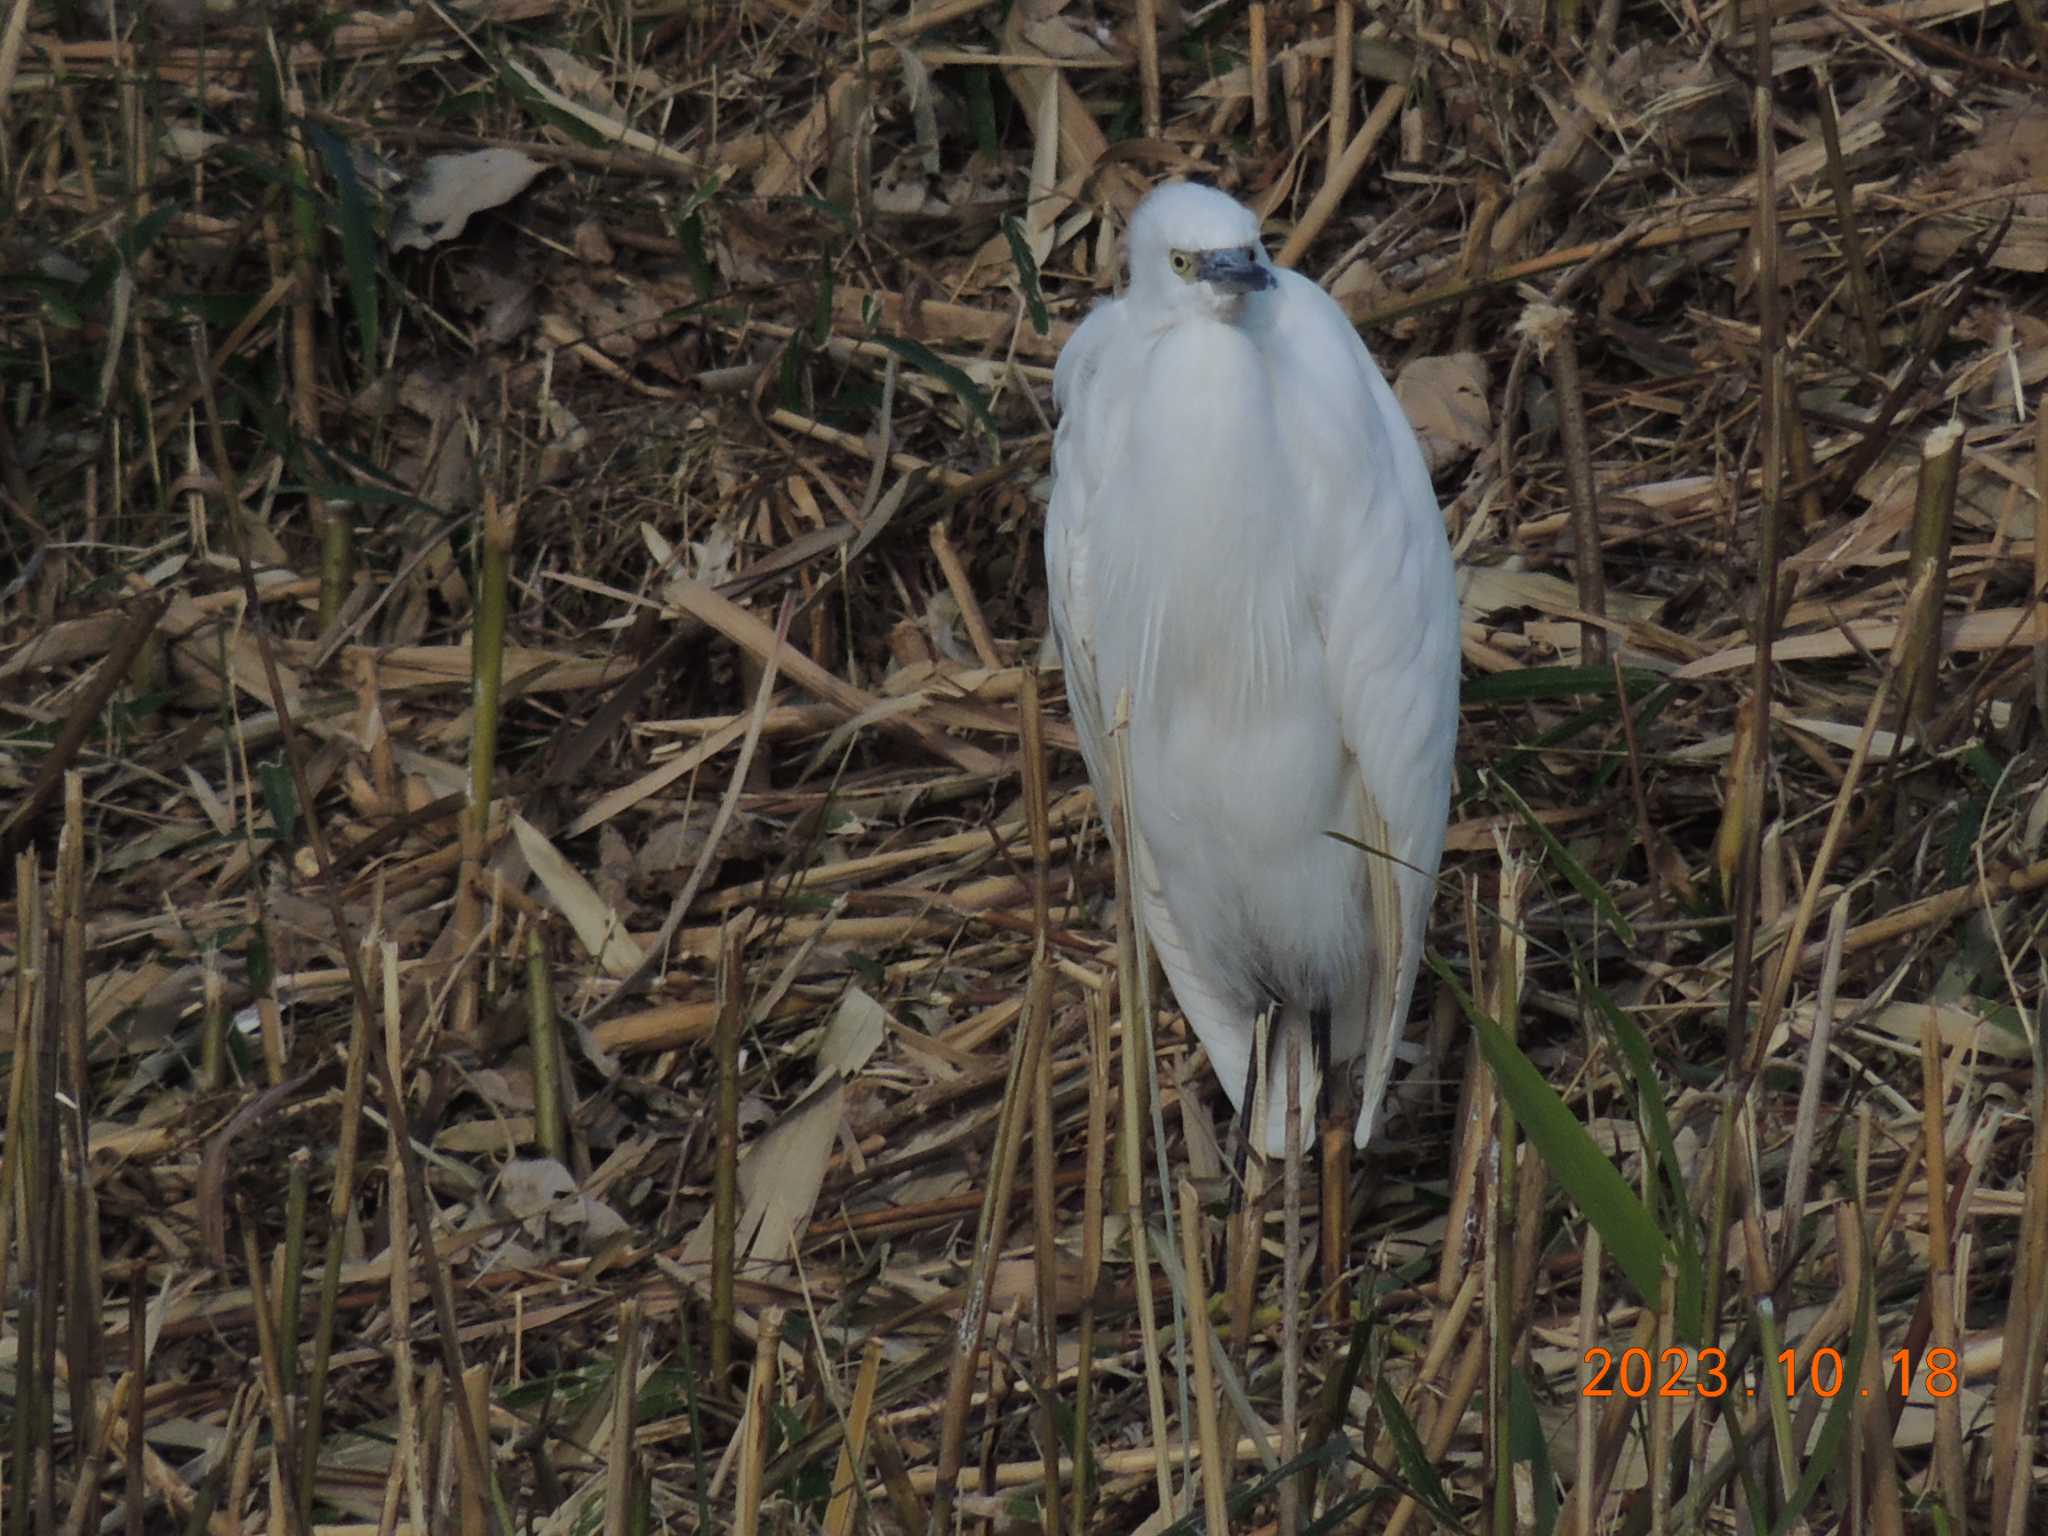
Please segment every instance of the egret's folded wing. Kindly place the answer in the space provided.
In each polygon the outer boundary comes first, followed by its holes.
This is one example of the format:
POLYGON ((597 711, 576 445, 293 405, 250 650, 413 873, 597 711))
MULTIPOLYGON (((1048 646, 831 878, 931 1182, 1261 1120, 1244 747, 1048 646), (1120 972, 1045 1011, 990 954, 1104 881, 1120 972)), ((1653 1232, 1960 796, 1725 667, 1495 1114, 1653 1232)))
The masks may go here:
POLYGON ((1102 411, 1092 396, 1105 354, 1119 323, 1117 303, 1097 307, 1063 348, 1055 368, 1054 395, 1062 416, 1054 439, 1054 485, 1045 536, 1050 621, 1062 660, 1070 711, 1090 777, 1100 796, 1104 781, 1106 721, 1098 687, 1092 639, 1095 624, 1089 555, 1090 524, 1099 507, 1104 453, 1102 411))
POLYGON ((1361 779, 1357 835, 1379 867, 1368 878, 1375 935, 1398 933, 1398 944, 1376 962, 1364 1043, 1366 1088, 1358 1130, 1361 1143, 1369 1136, 1419 968, 1448 815, 1456 728, 1460 625, 1453 568, 1438 503, 1419 446, 1392 392, 1342 310, 1313 281, 1283 272, 1275 306, 1275 345, 1296 364, 1276 385, 1287 397, 1279 416, 1292 438, 1304 492, 1304 555, 1315 582, 1333 703, 1361 779), (1386 924, 1381 908, 1396 906, 1399 921, 1386 924))
POLYGON ((1378 1108, 1387 1088, 1422 947, 1410 937, 1426 919, 1427 899, 1418 914, 1404 898, 1394 833, 1361 771, 1356 794, 1355 834, 1367 861, 1366 888, 1372 937, 1372 959, 1365 981, 1365 997, 1353 1027, 1364 1031, 1358 1057, 1363 1071, 1355 1140, 1362 1146, 1370 1139, 1378 1108))
MULTIPOLYGON (((1177 1003, 1204 1049, 1234 1108, 1247 1112, 1243 1101, 1254 1042, 1254 1019, 1243 1015, 1208 979, 1200 959, 1184 941, 1170 911, 1149 847, 1133 828, 1131 856, 1136 905, 1150 945, 1160 961, 1177 1003)), ((1276 1073, 1267 1082, 1264 1150, 1269 1156, 1281 1154, 1285 1111, 1284 1086, 1276 1073)), ((1321 1078, 1316 1064, 1306 1052, 1301 1102, 1307 1115, 1313 1115, 1321 1078)))
MULTIPOLYGON (((1098 306, 1062 350, 1055 372, 1054 395, 1062 414, 1055 442, 1055 477, 1045 539, 1050 617, 1062 657, 1070 712, 1105 824, 1111 825, 1117 800, 1115 759, 1109 737, 1117 701, 1101 695, 1094 648, 1099 593, 1090 561, 1090 534, 1096 517, 1117 515, 1123 509, 1102 506, 1101 486, 1119 450, 1129 415, 1128 380, 1118 373, 1111 358, 1118 344, 1128 341, 1120 303, 1098 306)), ((1252 1020, 1241 1018, 1212 984, 1172 918, 1152 853, 1132 820, 1130 826, 1134 907, 1172 988, 1235 1106, 1242 1096, 1252 1044, 1252 1020)))

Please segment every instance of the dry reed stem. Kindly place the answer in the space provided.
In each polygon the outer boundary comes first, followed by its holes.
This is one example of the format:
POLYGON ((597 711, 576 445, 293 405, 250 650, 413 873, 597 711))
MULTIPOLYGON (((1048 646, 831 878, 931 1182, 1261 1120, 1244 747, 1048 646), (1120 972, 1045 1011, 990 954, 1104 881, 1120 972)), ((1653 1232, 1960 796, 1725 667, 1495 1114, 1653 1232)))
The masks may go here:
MULTIPOLYGON (((1125 1449, 1101 1451, 1095 1458, 1100 1470, 1112 1479, 1127 1480, 1140 1492, 1152 1482, 1153 1468, 1163 1455, 1171 1467, 1183 1467, 1201 1448, 1189 1440, 1162 1447, 1144 1444, 1125 1449)), ((982 1482, 999 1492, 1037 1487, 1045 1481, 1049 1463, 1043 1458, 1033 1457, 997 1463, 991 1468, 967 1469, 958 1474, 961 1479, 982 1482)), ((907 1473, 909 1489, 920 1494, 937 1490, 937 1470, 926 1466, 907 1473)), ((1245 1439, 1223 1449, 1241 1459, 1257 1457, 1258 1447, 1254 1441, 1245 1439)), ((1054 1469, 1063 1485, 1074 1477, 1072 1462, 1061 1460, 1054 1469)), ((975 1491, 963 1484, 962 1494, 975 1491)))
MULTIPOLYGON (((642 1304, 630 1297, 620 1302, 617 1315, 618 1348, 613 1363, 612 1396, 609 1415, 611 1434, 607 1452, 604 1527, 605 1536, 624 1536, 635 1527, 634 1510, 636 1478, 635 1440, 643 1342, 642 1304)), ((747 1507, 743 1488, 742 1507, 747 1507)))
MULTIPOLYGON (((1485 1096, 1493 1102, 1495 1114, 1487 1130, 1487 1175, 1492 1187, 1484 1209, 1486 1343, 1489 1351, 1487 1381, 1494 1529, 1503 1533, 1519 1523, 1517 1492, 1510 1446, 1501 1431, 1511 1421, 1509 1396, 1515 1350, 1517 1304, 1521 1289, 1516 1270, 1521 1228, 1533 1214, 1521 1207, 1522 1146, 1515 1111, 1489 1079, 1485 1096)), ((1529 868, 1524 861, 1503 849, 1494 917, 1493 963, 1485 979, 1487 1011, 1497 1028, 1512 1042, 1521 1038, 1527 940, 1521 920, 1529 868)), ((1652 1495, 1657 1491, 1657 1469, 1652 1462, 1652 1495)))
MULTIPOLYGON (((123 1498, 125 1507, 127 1536, 141 1536, 146 1495, 144 1463, 145 1411, 147 1360, 144 1350, 147 1319, 145 1292, 146 1273, 139 1269, 130 1281, 128 1316, 128 1353, 122 1387, 125 1392, 126 1421, 113 1420, 111 1428, 126 1429, 123 1449, 123 1498)), ((114 1402, 122 1402, 122 1391, 116 1391, 114 1402)), ((120 1436, 110 1436, 118 1445, 120 1436)))
MULTIPOLYGON (((1596 621, 1605 621, 1607 612, 1599 505, 1593 477, 1584 388, 1573 330, 1576 320, 1567 310, 1551 333, 1553 376, 1571 498, 1571 519, 1579 606, 1596 621)), ((1608 661, 1606 629, 1603 622, 1588 622, 1581 625, 1580 656, 1583 664, 1598 666, 1608 661)))
POLYGON ((20 954, 25 960, 15 982, 14 1055, 6 1153, 6 1222, 0 1236, 17 1239, 6 1251, 17 1262, 0 1271, 0 1296, 6 1297, 16 1318, 17 1359, 29 1363, 19 1385, 10 1460, 17 1470, 15 1500, 41 1530, 54 1529, 55 1489, 55 1333, 61 1289, 55 1239, 57 1192, 54 1070, 57 1053, 49 1034, 53 1020, 49 966, 49 942, 39 860, 31 850, 14 858, 20 954))
POLYGON ((736 1536, 755 1536, 760 1527, 770 1411, 777 1394, 777 1369, 784 1314, 779 1306, 764 1309, 759 1320, 755 1358, 744 1399, 744 1410, 737 1442, 739 1454, 735 1493, 736 1513, 736 1536))
MULTIPOLYGON (((1595 1400, 1590 1394, 1579 1393, 1575 1406, 1576 1435, 1573 1491, 1566 1508, 1577 1515, 1570 1528, 1576 1536, 1592 1536, 1601 1503, 1595 1495, 1595 1400)), ((1582 1245, 1583 1258, 1577 1319, 1577 1343, 1582 1360, 1596 1348, 1605 1347, 1601 1336, 1600 1281, 1601 1238, 1589 1222, 1582 1245)))
MULTIPOLYGON (((553 972, 538 924, 528 935, 526 979, 528 1001, 527 1034, 534 1070, 534 1116, 537 1140, 544 1153, 558 1161, 567 1161, 569 1149, 565 1085, 569 1069, 561 1042, 553 972)), ((395 956, 390 964, 395 971, 395 956)))
MULTIPOLYGON (((1651 1536, 1667 1536, 1672 1528, 1673 1475, 1676 1469, 1672 1439, 1673 1399, 1658 1392, 1651 1397, 1648 1419, 1650 1519, 1651 1536)), ((1655 1360, 1661 1363, 1670 1360, 1676 1337, 1677 1266, 1666 1258, 1661 1269, 1658 1303, 1656 1310, 1655 1360)))
POLYGON ((1807 1186, 1817 1138, 1826 1063, 1834 1025, 1849 904, 1845 896, 1838 896, 1831 910, 1820 979, 1785 1176, 1785 1195, 1779 1224, 1776 1264, 1788 1270, 1805 1212, 1807 1186))
MULTIPOLYGON (((1991 1528, 1999 1536, 2021 1536, 2028 1522, 2035 1448, 2024 1428, 2039 1412, 2043 1362, 2048 1356, 2048 1237, 2048 1139, 2036 1134, 2026 1173, 2025 1198, 2016 1263, 2016 1303, 2007 1313, 1994 1400, 1996 1416, 1991 1460, 1993 1481, 1991 1528)), ((2032 1110, 2035 1127, 2048 1123, 2042 1115, 2045 1079, 2037 1078, 2032 1110)))
MULTIPOLYGON (((694 583, 682 582, 671 590, 677 607, 722 633, 759 660, 774 658, 779 669, 807 692, 844 710, 850 718, 874 712, 879 701, 848 685, 793 648, 766 623, 722 595, 694 583)), ((911 721, 892 722, 885 717, 884 728, 903 734, 927 750, 972 773, 994 775, 1003 770, 999 761, 980 749, 954 740, 911 721)))
MULTIPOLYGON (((1940 1042, 1930 1012, 1923 1021, 1921 1056, 1923 1079, 1922 1122, 1929 1198, 1927 1202, 1927 1234, 1931 1275, 1924 1302, 1931 1314, 1930 1336, 1934 1349, 1946 1352, 1960 1373, 1962 1357, 1957 1326, 1953 1239, 1949 1224, 1948 1165, 1944 1122, 1948 1111, 1940 1042)), ((1951 1394, 1935 1402, 1935 1481, 1953 1530, 1966 1532, 1969 1506, 1962 1451, 1960 1394, 1951 1394)))
MULTIPOLYGON (((1283 1136, 1283 1259, 1281 1306, 1281 1405, 1280 1440, 1282 1461, 1292 1463, 1301 1453, 1300 1382, 1302 1367, 1302 1271, 1301 1224, 1303 1143, 1303 1046, 1299 1027, 1286 1028, 1282 1069, 1286 1075, 1285 1122, 1283 1136)), ((1297 1536, 1302 1518, 1302 1476, 1298 1474, 1285 1479, 1279 1487, 1279 1528, 1282 1536, 1297 1536)))
POLYGON ((1130 702, 1127 697, 1117 700, 1111 746, 1116 805, 1107 809, 1108 832, 1114 859, 1117 905, 1117 980, 1121 1027, 1119 1059, 1119 1113, 1116 1146, 1122 1185, 1123 1212, 1137 1292, 1144 1349, 1144 1376, 1152 1445, 1162 1450, 1154 1468, 1158 1507, 1163 1511, 1173 1506, 1170 1467, 1162 1451, 1168 1441, 1160 1347, 1145 1210, 1143 1152, 1151 1120, 1146 1111, 1147 1088, 1154 1086, 1153 1027, 1157 1017, 1151 993, 1152 960, 1148 936, 1137 909, 1137 836, 1127 809, 1134 803, 1125 734, 1130 702))
POLYGON ((714 1042, 714 1058, 717 1081, 714 1117, 713 1214, 711 1254, 710 1379, 715 1390, 726 1391, 733 1363, 732 1341, 735 1317, 736 1245, 739 1199, 737 1184, 740 1082, 740 1037, 744 1013, 742 956, 751 914, 742 914, 725 924, 719 958, 719 989, 714 1042))
MULTIPOLYGON (((1439 1313, 1415 1372, 1414 1386, 1405 1405, 1428 1446, 1442 1418, 1455 1423, 1473 1386, 1477 1364, 1483 1357, 1484 1337, 1469 1338, 1461 1352, 1458 1345, 1475 1305, 1481 1305, 1484 1279, 1480 1265, 1468 1267, 1460 1285, 1439 1313), (1446 1378, 1444 1369, 1455 1366, 1455 1375, 1446 1378)), ((1404 1492, 1386 1526, 1386 1536, 1401 1536, 1422 1506, 1411 1492, 1404 1492)), ((1394 1454, 1391 1434, 1383 1427, 1373 1455, 1382 1464, 1394 1454)))
POLYGON ((1319 1250, 1321 1261, 1321 1282, 1324 1292, 1324 1321, 1333 1332, 1342 1329, 1349 1318, 1350 1304, 1344 1285, 1348 1236, 1345 1229, 1353 1140, 1350 1128, 1338 1122, 1323 1127, 1319 1136, 1319 1250))
POLYGON ((1345 197, 1388 128, 1392 125, 1408 98, 1408 86, 1405 82, 1389 86, 1381 95, 1322 186, 1273 260, 1282 267, 1295 267, 1335 215, 1345 197))
POLYGON ((302 1513, 292 1462, 292 1450, 298 1440, 290 1403, 284 1390, 277 1332, 278 1324, 253 1225, 241 1223, 245 1263, 257 1298, 253 1311, 261 1369, 258 1384, 270 1426, 271 1518, 298 1536, 305 1536, 311 1527, 302 1513))
MULTIPOLYGON (((1866 1518, 1878 1536, 1902 1536, 1906 1528, 1892 1445, 1893 1424, 1884 1397, 1891 1384, 1885 1380, 1879 1351, 1866 1345, 1863 1377, 1869 1400, 1858 1399, 1860 1430, 1855 1443, 1860 1456, 1862 1476, 1857 1485, 1866 1518)), ((1837 1206, 1835 1222, 1844 1282, 1855 1282, 1855 1289, 1846 1293, 1859 1297, 1859 1325, 1867 1341, 1879 1338, 1876 1310, 1865 1282, 1870 1250, 1865 1238, 1863 1204, 1860 1199, 1853 1205, 1837 1206)))
POLYGON ((1250 74, 1253 109, 1253 134, 1256 141, 1263 142, 1268 138, 1271 118, 1270 85, 1270 63, 1268 53, 1268 8, 1266 0, 1251 0, 1248 8, 1249 30, 1248 69, 1250 74))
MULTIPOLYGON (((1883 350, 1879 327, 1875 289, 1854 210, 1854 197, 1842 151, 1831 70, 1823 63, 1815 66, 1816 106, 1827 159, 1827 170, 1847 275, 1863 345, 1862 358, 1864 367, 1874 373, 1883 367, 1883 350)), ((1801 470, 1802 479, 1809 477, 1811 471, 1801 470)))
MULTIPOLYGON (((1803 946, 1834 858, 1849 824, 1853 799, 1898 671, 1896 650, 1874 688, 1862 727, 1829 814, 1826 830, 1802 891, 1798 907, 1760 1001, 1754 1039, 1767 1041, 1775 1027, 1804 954, 1803 946)), ((1908 600, 1909 613, 1933 603, 1933 580, 1924 577, 1908 600)), ((1849 934, 1830 938, 1824 949, 1839 956, 1849 950, 1849 934)))
POLYGON ((864 1455, 874 1413, 883 1349, 881 1340, 872 1338, 864 1346, 852 1398, 846 1412, 846 1435, 842 1442, 833 1482, 833 1493, 823 1526, 824 1536, 852 1536, 854 1515, 861 1499, 864 1455))
POLYGON ((989 1278, 1000 1236, 1007 1231, 1010 1197, 1030 1101, 1024 1087, 1036 1077, 1038 1055, 1049 1049, 1050 1023, 1045 1006, 1027 1012, 1013 1047, 998 1126, 993 1172, 980 1210, 974 1259, 947 1374, 936 1480, 928 1530, 935 1536, 947 1531, 965 1447, 966 1421, 972 1385, 982 1358, 990 1299, 989 1278))
POLYGON ((1344 151, 1349 141, 1353 92, 1354 46, 1356 15, 1355 0, 1336 0, 1332 26, 1330 104, 1325 165, 1325 184, 1329 185, 1339 174, 1344 151))
POLYGON ((1182 1263, 1187 1282, 1197 1410, 1197 1443, 1199 1450, 1204 1528, 1208 1536, 1228 1536, 1229 1524, 1224 1485, 1229 1463, 1223 1440, 1212 1363, 1204 1215, 1194 1185, 1183 1175, 1179 1187, 1181 1218, 1182 1263))
POLYGON ((2034 648, 2035 705, 2037 718, 2048 720, 2048 390, 2036 401, 2035 472, 2035 511, 2033 525, 2033 598, 2036 614, 2036 634, 2034 648))
MULTIPOLYGON (((1109 1152, 1110 1060, 1110 1000, 1106 992, 1088 992, 1084 1001, 1088 1030, 1088 1086, 1081 1236, 1081 1286, 1083 1298, 1078 1328, 1079 1358, 1087 1362, 1094 1358, 1097 1295, 1103 1263, 1105 1196, 1109 1152)), ((1091 1371, 1078 1373, 1074 1406, 1076 1455, 1096 1442, 1091 1433, 1091 1371)), ((1086 1529, 1089 1509, 1088 1479, 1076 1476, 1074 1485, 1073 1518, 1076 1530, 1086 1529)))
POLYGON ((930 542, 953 597, 960 608, 963 624, 982 666, 992 672, 1000 671, 1003 665, 981 606, 975 596, 971 580, 953 544, 943 519, 933 523, 929 535, 930 542))
POLYGON ((1947 591, 1955 495, 1961 459, 1962 433, 1960 423, 1948 423, 1929 433, 1922 446, 1907 569, 1909 612, 1894 653, 1900 657, 1901 728, 1910 719, 1926 738, 1943 706, 1938 689, 1938 674, 1943 649, 1942 622, 1947 591))
MULTIPOLYGON (((1055 1172, 1055 1138, 1057 1134, 1053 1096, 1053 1052, 1048 1044, 1036 1052, 1036 1071, 1031 1075, 1033 1176, 1032 1187, 1035 1281, 1035 1340, 1039 1378, 1044 1381, 1055 1381, 1060 1373, 1057 1334, 1057 1275, 1058 1265, 1055 1172)), ((1031 973, 1027 1014, 1045 1022, 1041 1027, 1050 1036, 1052 983, 1041 940, 1031 973)), ((1042 1494, 1041 1521, 1045 1536, 1058 1536, 1062 1527, 1060 1492, 1057 1479, 1049 1471, 1042 1494)), ((1060 1418, 1049 1393, 1042 1402, 1041 1435, 1047 1448, 1058 1446, 1060 1418)))
POLYGON ((64 774, 64 813, 51 896, 50 924, 55 944, 55 1025, 62 1062, 56 1064, 63 1168, 66 1323, 65 1352, 69 1378, 69 1413, 74 1435, 81 1439, 83 1467, 73 1491, 73 1525, 82 1526, 95 1504, 103 1468, 96 1402, 107 1352, 103 1334, 105 1306, 97 1189, 91 1177, 86 1125, 93 1109, 86 985, 88 886, 84 859, 86 840, 83 779, 76 770, 64 774))
POLYGON ((1137 40, 1143 133, 1147 138, 1158 139, 1162 132, 1161 82, 1158 31, 1158 0, 1138 0, 1134 29, 1137 40))

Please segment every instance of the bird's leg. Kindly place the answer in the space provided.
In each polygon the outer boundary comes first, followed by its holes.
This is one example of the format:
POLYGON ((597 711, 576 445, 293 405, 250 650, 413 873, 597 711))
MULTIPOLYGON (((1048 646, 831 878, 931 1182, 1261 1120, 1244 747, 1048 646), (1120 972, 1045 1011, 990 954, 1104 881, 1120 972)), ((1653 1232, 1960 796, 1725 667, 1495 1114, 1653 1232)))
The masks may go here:
POLYGON ((1248 1155, 1253 1133, 1253 1096, 1259 1086, 1261 1052, 1257 1049, 1256 1028, 1254 1049, 1248 1057, 1244 1090, 1233 1118, 1235 1145, 1233 1164, 1233 1212, 1244 1206, 1248 1155))
POLYGON ((1254 1106, 1263 1103, 1268 1029, 1275 1010, 1263 1010, 1253 1024, 1253 1047, 1247 1065, 1247 1079, 1236 1119, 1237 1142, 1233 1209, 1227 1232, 1226 1271, 1228 1275, 1230 1334, 1233 1362, 1242 1373, 1246 1361, 1255 1296, 1264 1191, 1264 1158, 1249 1156, 1250 1146, 1260 1127, 1254 1106))
MULTIPOLYGON (((1285 1028, 1284 1052, 1285 1100, 1284 1161, 1283 1167, 1284 1219, 1282 1325, 1281 1460, 1292 1463, 1300 1453, 1299 1399, 1301 1368, 1301 1243, 1302 1167, 1304 1150, 1302 1088, 1303 1047, 1299 1028, 1285 1028)), ((1279 1487, 1279 1536, 1299 1536, 1303 1479, 1289 1476, 1279 1487)))
POLYGON ((1309 1027, 1312 1058, 1319 1075, 1317 1112, 1319 1124, 1328 1124, 1332 1104, 1331 1061, 1332 1043, 1332 1015, 1329 1005, 1322 1005, 1311 1009, 1309 1027))
POLYGON ((1340 1099, 1348 1101, 1349 1093, 1340 1094, 1330 1057, 1331 1013, 1325 1006, 1311 1012, 1311 1039, 1321 1072, 1317 1108, 1320 1133, 1320 1241, 1323 1285, 1329 1320, 1334 1327, 1344 1323, 1344 1302, 1341 1283, 1345 1254, 1345 1212, 1349 1181, 1351 1134, 1340 1112, 1340 1099))

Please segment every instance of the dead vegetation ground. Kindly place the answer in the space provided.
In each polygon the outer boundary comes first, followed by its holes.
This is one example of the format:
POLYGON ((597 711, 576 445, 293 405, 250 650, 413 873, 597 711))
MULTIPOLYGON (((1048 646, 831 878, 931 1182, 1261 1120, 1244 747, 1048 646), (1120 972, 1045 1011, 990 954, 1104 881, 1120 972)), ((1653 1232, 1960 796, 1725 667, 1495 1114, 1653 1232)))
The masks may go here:
POLYGON ((1049 367, 1064 333, 1114 278, 1122 216, 1156 177, 1205 175, 1267 210, 1273 247, 1341 295, 1426 433, 1465 577, 1467 695, 1428 1058, 1351 1193, 1348 1267, 1307 1334, 1312 1530, 2040 1530, 2039 1399, 2048 1293, 2039 1036, 2048 881, 2042 380, 2048 373, 2048 40, 2037 0, 1751 5, 943 4, 594 6, 539 0, 342 12, 170 1, 142 10, 11 1, 0 29, 0 380, 7 1070, 0 1283, 6 1530, 830 1530, 1203 1528, 1203 1467, 1242 1498, 1232 1529, 1275 1519, 1277 1265, 1231 1305, 1214 1238, 1218 1096, 1183 1029, 1119 994, 1114 891, 1041 635, 1049 367), (1588 1395, 1587 1349, 1690 1350, 1694 1395, 1588 1395), (1726 1349, 1730 1389, 1710 1396, 1704 1346, 1726 1349))

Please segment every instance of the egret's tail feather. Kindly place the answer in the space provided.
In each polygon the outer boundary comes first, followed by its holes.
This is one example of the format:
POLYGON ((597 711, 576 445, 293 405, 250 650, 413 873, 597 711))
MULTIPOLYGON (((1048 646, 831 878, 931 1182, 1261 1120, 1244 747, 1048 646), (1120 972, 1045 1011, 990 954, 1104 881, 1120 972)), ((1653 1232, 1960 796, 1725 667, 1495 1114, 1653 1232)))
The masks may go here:
POLYGON ((1313 1144, 1324 1098, 1324 1079, 1329 1069, 1329 1016, 1327 1010, 1304 1010, 1283 1006, 1267 1010, 1255 1032, 1252 1058, 1257 1074, 1245 1101, 1239 1105, 1240 1116, 1250 1118, 1250 1139, 1270 1158, 1284 1157, 1289 1097, 1287 1079, 1288 1034, 1295 1031, 1302 1042, 1301 1059, 1302 1077, 1297 1100, 1300 1109, 1302 1146, 1313 1144))

